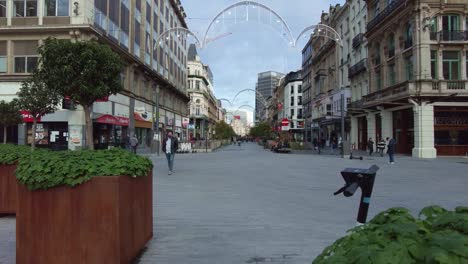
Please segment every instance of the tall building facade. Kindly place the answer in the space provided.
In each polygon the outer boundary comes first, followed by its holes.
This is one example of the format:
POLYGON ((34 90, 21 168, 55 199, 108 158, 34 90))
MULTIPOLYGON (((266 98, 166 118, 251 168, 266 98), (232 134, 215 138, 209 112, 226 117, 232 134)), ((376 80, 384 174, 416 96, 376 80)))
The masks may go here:
POLYGON ((219 121, 219 112, 218 101, 214 95, 213 80, 213 75, 209 67, 209 66, 203 64, 197 52, 195 44, 191 44, 189 48, 188 57, 188 90, 190 98, 190 133, 191 138, 201 139, 204 138, 212 138, 212 134, 214 129, 214 125, 219 121))
POLYGON ((284 74, 278 72, 272 71, 263 72, 258 74, 258 78, 255 89, 256 93, 255 108, 255 121, 259 122, 267 120, 268 107, 267 102, 268 98, 272 96, 275 88, 278 82, 284 75, 284 74))
POLYGON ((368 17, 365 36, 368 42, 369 93, 354 101, 350 106, 355 109, 362 109, 362 114, 353 114, 353 127, 357 127, 353 137, 361 147, 365 145, 360 140, 367 137, 380 138, 392 137, 396 139, 396 149, 398 153, 406 153, 418 158, 433 158, 439 155, 465 155, 468 151, 468 82, 467 78, 468 17, 466 13, 467 3, 461 0, 448 0, 443 3, 426 0, 416 1, 397 0, 393 1, 366 1, 368 17))
POLYGON ((287 118, 289 121, 289 127, 290 139, 297 141, 303 141, 304 137, 304 117, 303 108, 302 75, 301 71, 297 71, 288 73, 281 81, 280 89, 283 89, 283 99, 284 105, 282 106, 283 110, 283 117, 278 119, 287 118))
MULTIPOLYGON (((182 118, 187 116, 187 104, 189 100, 186 89, 187 39, 169 34, 157 49, 156 41, 161 34, 171 28, 180 27, 187 28, 184 10, 179 0, 87 0, 65 1, 27 0, 23 1, 1 1, 0 12, 0 99, 13 100, 21 84, 36 67, 38 59, 37 47, 49 36, 61 39, 86 40, 94 39, 109 46, 124 59, 125 67, 121 75, 124 91, 105 100, 94 103, 92 116, 95 148, 106 148, 110 145, 124 143, 128 135, 136 134, 142 146, 149 146, 153 138, 152 133, 153 120, 163 130, 170 129, 179 134, 180 138, 185 138, 182 127, 182 118), (155 114, 156 97, 159 101, 159 117, 155 114)), ((18 126, 16 143, 27 144, 36 139, 39 146, 60 149, 76 149, 84 146, 84 114, 80 106, 75 110, 67 109, 65 101, 61 108, 54 113, 44 116, 39 124, 37 135, 31 135, 31 125, 26 117, 23 125, 18 126)))

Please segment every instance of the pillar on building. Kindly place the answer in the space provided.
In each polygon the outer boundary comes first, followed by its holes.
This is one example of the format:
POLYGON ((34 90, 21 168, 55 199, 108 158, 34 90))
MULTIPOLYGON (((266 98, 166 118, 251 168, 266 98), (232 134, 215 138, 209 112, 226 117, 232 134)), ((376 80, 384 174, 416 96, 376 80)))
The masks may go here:
POLYGON ((393 138, 393 116, 392 111, 387 110, 383 110, 380 112, 381 118, 381 122, 382 122, 381 126, 382 132, 381 130, 382 138, 384 139, 389 138, 393 138))
POLYGON ((374 142, 376 139, 375 140, 376 130, 376 121, 375 114, 373 113, 367 113, 367 117, 366 115, 367 121, 367 136, 366 143, 368 139, 369 138, 373 138, 374 142))
POLYGON ((463 80, 467 80, 468 76, 467 75, 467 68, 468 66, 466 62, 467 60, 466 51, 467 53, 467 49, 466 46, 462 53, 461 54, 461 79, 463 80))
POLYGON ((356 146, 358 145, 358 118, 354 116, 351 116, 351 122, 350 139, 350 144, 356 146))
POLYGON ((414 147, 412 151, 412 156, 418 158, 436 158, 437 154, 434 144, 434 106, 423 103, 422 105, 416 105, 413 107, 414 117, 414 147))

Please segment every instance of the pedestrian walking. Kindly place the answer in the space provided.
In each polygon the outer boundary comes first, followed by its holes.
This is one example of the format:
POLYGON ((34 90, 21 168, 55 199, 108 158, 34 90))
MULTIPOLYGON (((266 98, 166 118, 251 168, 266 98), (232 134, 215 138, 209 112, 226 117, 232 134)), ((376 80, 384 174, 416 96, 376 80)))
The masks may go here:
POLYGON ((137 148, 139 143, 138 139, 135 134, 130 138, 130 141, 129 142, 133 153, 136 154, 137 148))
POLYGON ((394 164, 395 163, 394 159, 395 147, 396 143, 395 139, 391 138, 391 139, 387 137, 387 143, 388 141, 387 149, 387 153, 389 156, 389 162, 390 164, 394 164))
POLYGON ((175 154, 178 148, 178 141, 176 137, 173 137, 172 131, 167 131, 167 136, 164 141, 162 147, 163 152, 166 154, 167 162, 168 160, 168 166, 169 170, 168 175, 171 175, 173 172, 175 154))
POLYGON ((372 155, 374 151, 374 142, 371 137, 370 139, 369 137, 368 143, 367 141, 367 145, 369 152, 369 156, 373 156, 372 155))
POLYGON ((381 156, 382 158, 384 154, 384 150, 386 146, 386 142, 383 139, 383 137, 377 144, 377 149, 381 156))

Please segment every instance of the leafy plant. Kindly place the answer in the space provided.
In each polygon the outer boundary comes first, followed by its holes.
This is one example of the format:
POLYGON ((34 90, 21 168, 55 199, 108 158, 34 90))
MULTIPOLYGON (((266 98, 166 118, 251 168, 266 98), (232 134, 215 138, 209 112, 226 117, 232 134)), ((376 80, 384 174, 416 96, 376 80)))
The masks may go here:
POLYGON ((272 137, 272 128, 269 123, 263 122, 256 125, 250 129, 250 136, 266 139, 271 139, 272 137))
POLYGON ((367 263, 371 264, 400 263, 468 263, 468 207, 458 207, 452 212, 438 206, 430 206, 421 210, 418 218, 413 217, 406 208, 392 208, 377 215, 368 223, 350 230, 350 234, 337 240, 334 244, 328 247, 314 260, 313 264, 338 263, 367 263))
POLYGON ((135 155, 127 151, 116 148, 111 150, 104 150, 94 151, 90 150, 74 151, 47 151, 47 153, 35 151, 27 155, 21 156, 19 160, 19 165, 16 172, 16 176, 19 182, 27 186, 29 190, 47 189, 58 186, 64 185, 73 187, 86 182, 94 176, 127 176, 136 177, 147 176, 148 170, 152 169, 152 163, 149 159, 135 155))
POLYGON ((86 144, 89 149, 94 149, 93 138, 93 129, 91 117, 91 108, 94 102, 120 92, 123 88, 120 77, 123 66, 122 60, 117 54, 113 52, 109 46, 101 44, 96 41, 83 41, 73 42, 69 40, 61 40, 48 38, 39 49, 41 67, 40 68, 42 80, 48 89, 58 92, 60 95, 69 97, 74 104, 82 106, 85 114, 86 132, 85 136, 86 140, 86 144))
POLYGON ((222 120, 223 121, 217 122, 214 129, 215 131, 215 138, 218 139, 229 139, 232 137, 236 136, 236 135, 232 127, 222 120))
POLYGON ((29 147, 25 146, 20 146, 9 144, 2 144, 4 145, 0 145, 0 165, 9 165, 13 164, 19 160, 22 157, 31 153, 31 149, 29 147))
POLYGON ((3 140, 3 144, 6 144, 7 140, 7 127, 9 126, 13 126, 22 123, 22 119, 20 114, 20 110, 16 101, 8 102, 3 101, 5 100, 1 100, 0 103, 0 126, 3 126, 3 134, 4 132, 3 140))

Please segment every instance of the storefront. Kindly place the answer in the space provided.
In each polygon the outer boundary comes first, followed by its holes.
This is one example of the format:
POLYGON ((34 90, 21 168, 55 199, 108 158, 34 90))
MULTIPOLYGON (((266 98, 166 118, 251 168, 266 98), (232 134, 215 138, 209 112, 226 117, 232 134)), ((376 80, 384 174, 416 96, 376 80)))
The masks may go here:
POLYGON ((358 146, 357 146, 359 150, 367 150, 368 131, 367 120, 366 116, 362 116, 357 118, 358 122, 358 146))
POLYGON ((134 113, 135 121, 135 133, 141 146, 145 146, 150 147, 151 145, 151 131, 152 127, 151 114, 147 112, 136 112, 134 113))
POLYGON ((93 132, 95 149, 106 149, 110 146, 118 146, 125 147, 127 135, 128 131, 129 119, 125 117, 114 116, 110 115, 101 115, 94 119, 93 128, 93 132))
POLYGON ((393 134, 396 141, 396 153, 411 154, 414 147, 414 114, 412 108, 409 108, 393 112, 393 134))
POLYGON ((468 152, 468 107, 434 107, 434 137, 435 147, 437 150, 437 155, 466 155, 468 152))

